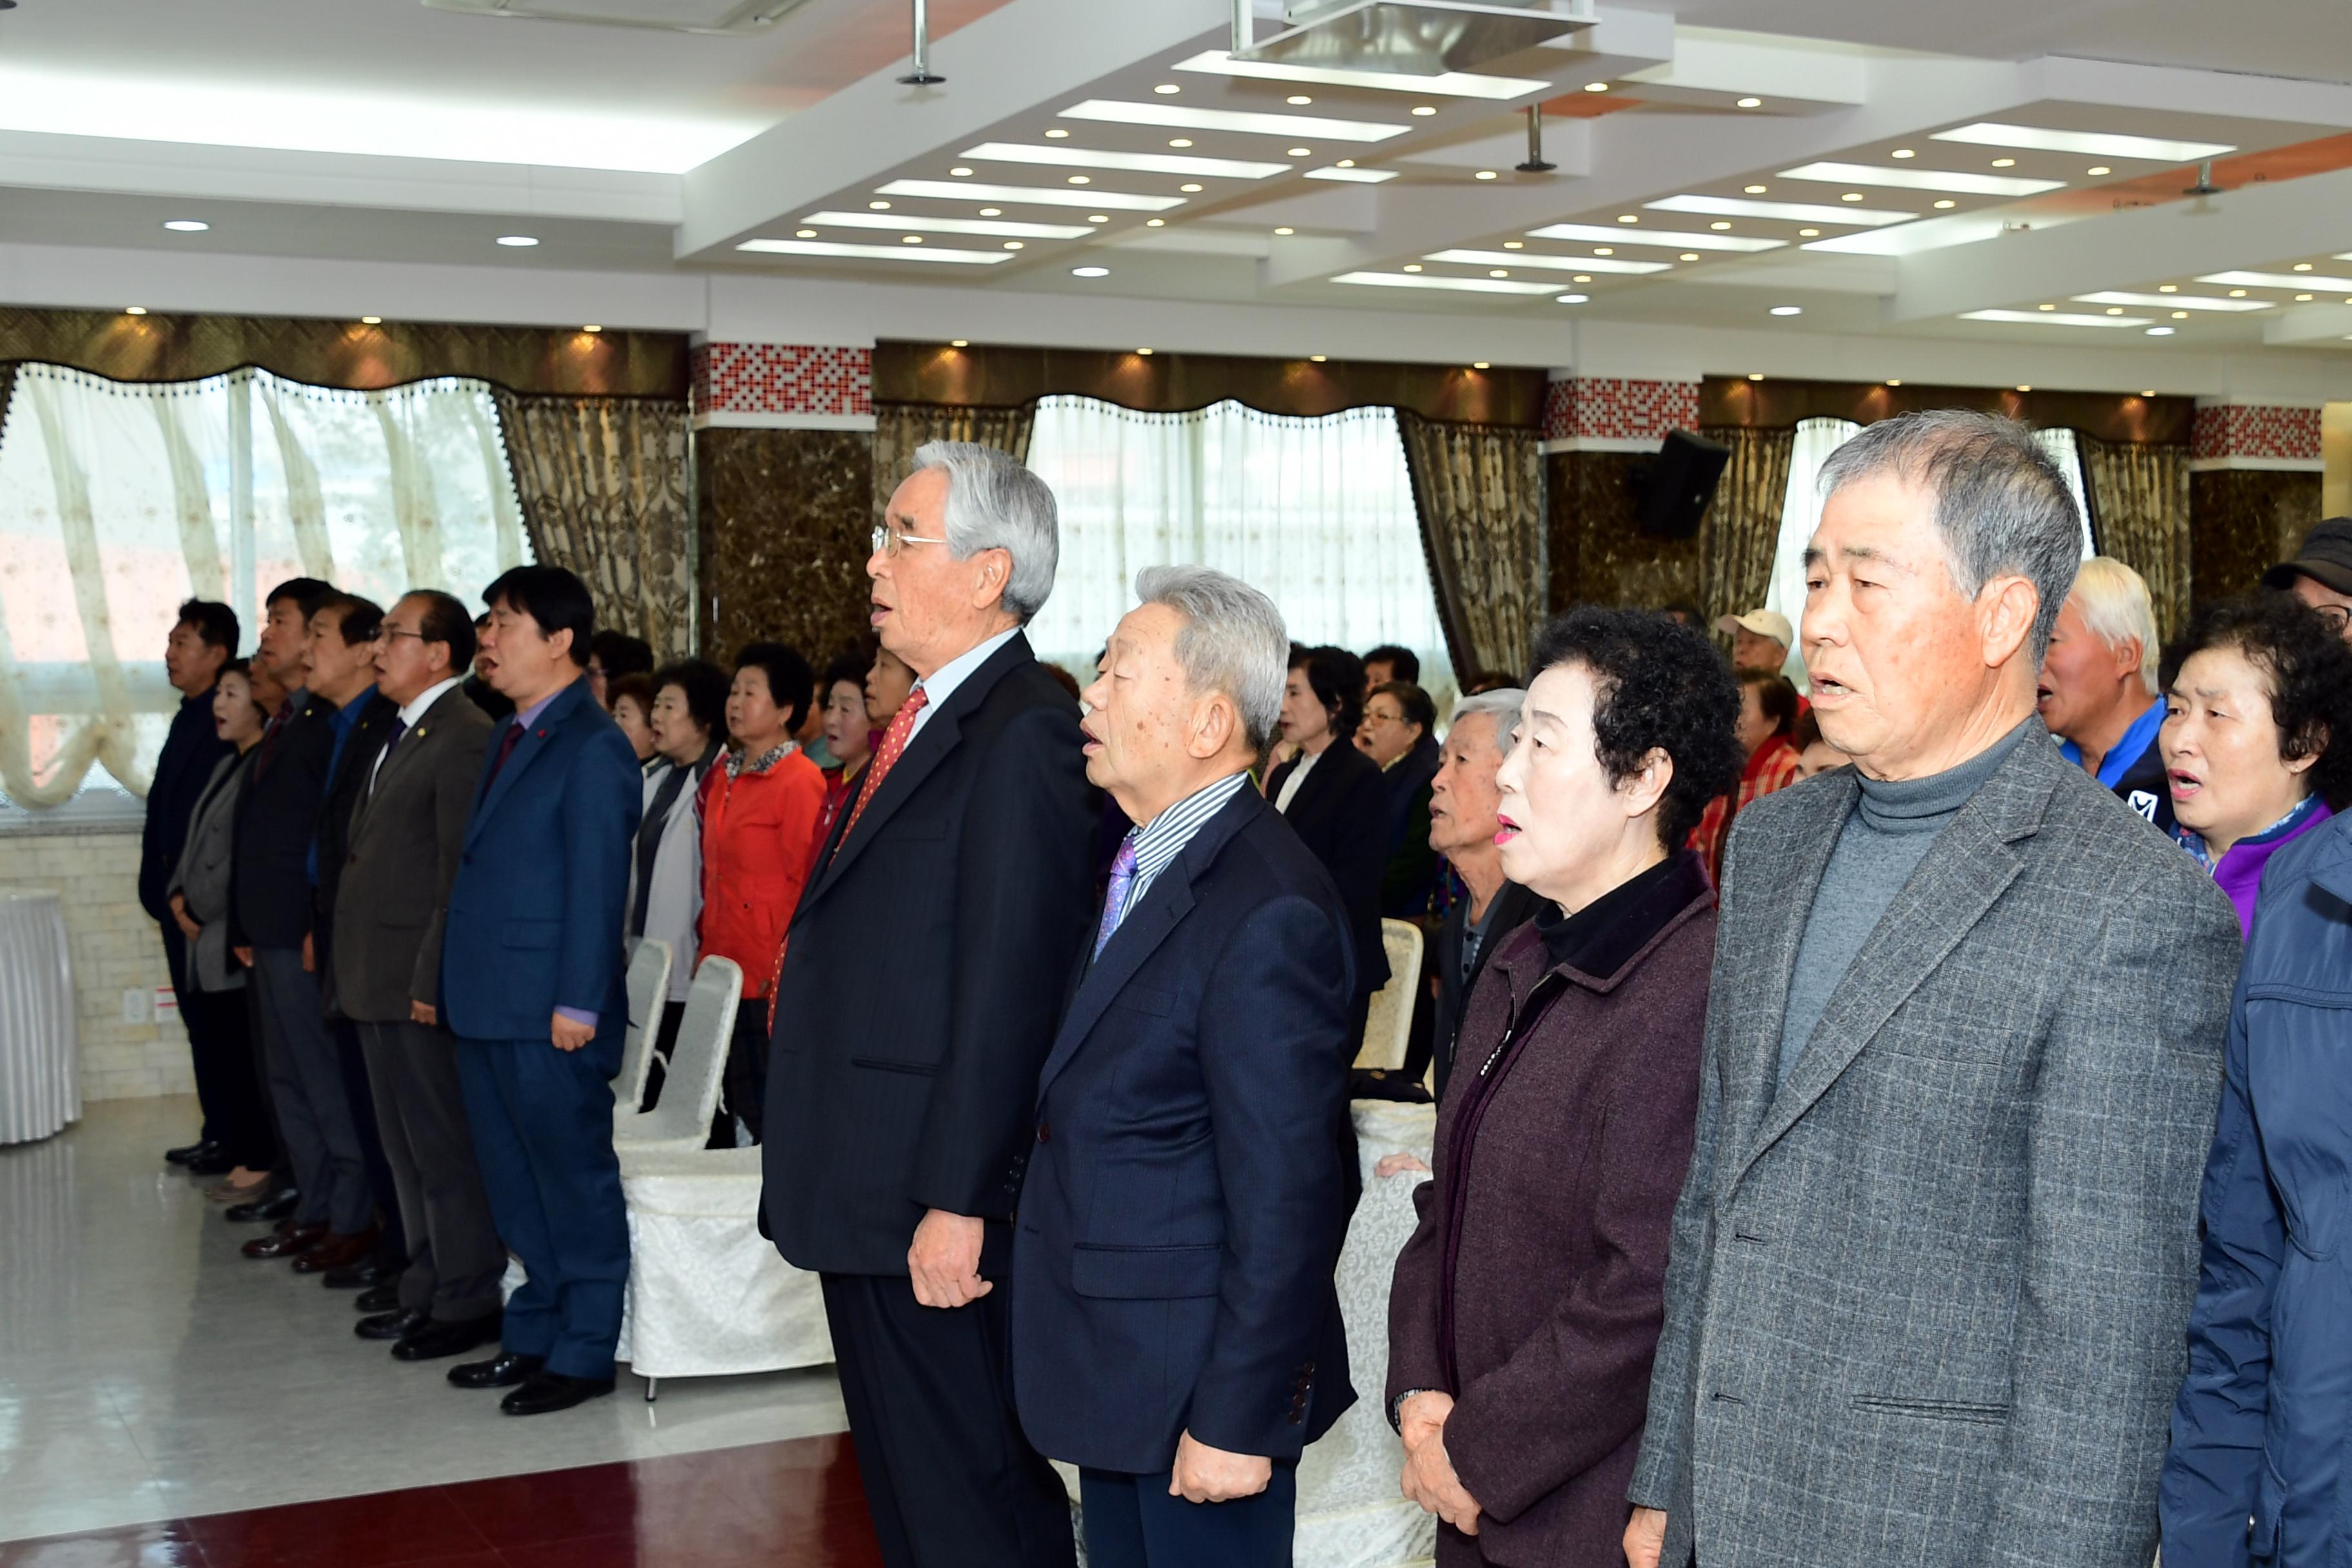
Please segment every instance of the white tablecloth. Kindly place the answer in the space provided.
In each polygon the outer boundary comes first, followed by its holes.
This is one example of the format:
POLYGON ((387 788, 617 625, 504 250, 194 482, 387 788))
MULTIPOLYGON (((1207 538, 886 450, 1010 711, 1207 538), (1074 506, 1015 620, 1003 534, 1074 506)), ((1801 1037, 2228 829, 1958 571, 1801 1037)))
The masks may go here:
POLYGON ((0 896, 0 1145, 47 1138, 79 1118, 78 1037, 73 976, 60 898, 54 889, 13 891, 0 896))

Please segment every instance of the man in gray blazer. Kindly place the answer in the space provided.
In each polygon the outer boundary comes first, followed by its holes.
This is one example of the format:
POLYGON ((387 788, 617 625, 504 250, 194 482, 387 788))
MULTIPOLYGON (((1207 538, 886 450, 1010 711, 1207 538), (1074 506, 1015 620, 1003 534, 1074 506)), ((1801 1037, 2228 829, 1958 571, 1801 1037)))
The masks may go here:
POLYGON ((1647 1427, 1624 1546, 1634 1568, 1969 1568, 1994 1564, 2147 1568, 2156 1548, 2158 1478, 2197 1276, 2196 1192, 2214 1120, 2238 941, 2232 910, 2208 878, 2053 747, 2035 716, 2036 669, 2080 558, 2081 522, 2059 473, 2015 422, 1948 410, 1870 426, 1825 465, 1801 640, 1822 734, 1853 763, 1743 809, 1728 843, 1694 1162, 1676 1210, 1647 1427))
POLYGON ((409 1249, 395 1310, 360 1320, 354 1331, 363 1339, 393 1340, 392 1355, 407 1362, 449 1356, 499 1340, 504 1253, 495 1231, 465 1110, 452 1035, 437 1021, 443 925, 492 721, 461 689, 476 645, 472 624, 461 602, 445 593, 422 589, 403 596, 384 616, 375 657, 377 690, 399 708, 370 777, 359 783, 334 908, 333 981, 338 1005, 357 1027, 409 1249))

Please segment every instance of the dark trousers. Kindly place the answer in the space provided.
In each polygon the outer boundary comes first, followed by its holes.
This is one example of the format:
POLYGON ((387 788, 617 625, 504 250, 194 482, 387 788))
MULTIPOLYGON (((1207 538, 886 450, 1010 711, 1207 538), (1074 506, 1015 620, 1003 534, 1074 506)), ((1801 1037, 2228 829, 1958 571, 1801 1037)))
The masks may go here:
POLYGON ((755 1145, 761 1142, 770 1046, 769 999, 744 997, 740 1002, 723 1074, 721 1100, 710 1147, 736 1147, 733 1121, 740 1118, 755 1145))
POLYGON ((302 1224, 323 1224, 339 1236, 364 1233, 373 1218, 373 1199, 333 1036, 328 1027, 315 975, 302 969, 299 948, 256 948, 252 985, 257 986, 268 1086, 300 1200, 296 1217, 302 1224))
POLYGON ((205 1110, 205 1136, 218 1143, 225 1157, 251 1171, 267 1172, 278 1158, 277 1142, 268 1116, 266 1092, 257 1074, 253 1025, 247 987, 210 993, 189 986, 178 989, 181 1016, 189 1037, 198 1094, 205 1110))
POLYGON ((1296 1465, 1277 1461, 1266 1489, 1249 1498, 1199 1505, 1170 1493, 1169 1472, 1135 1475, 1083 1468, 1080 1483, 1088 1568, 1287 1568, 1291 1563, 1296 1507, 1296 1465))
POLYGON ((564 1053, 542 1037, 518 1040, 458 1039, 457 1056, 466 1110, 483 1183, 498 1233, 522 1263, 529 1279, 506 1303, 501 1339, 506 1352, 544 1357, 549 1371, 590 1380, 612 1377, 631 1252, 617 1161, 612 1144, 613 1100, 608 1077, 599 1071, 591 1048, 564 1053))
POLYGON ((408 1241, 403 1223, 396 1184, 382 1138, 373 1093, 356 1025, 338 1016, 329 1020, 329 1029, 336 1044, 337 1058, 359 1143, 374 1215, 381 1227, 375 1257, 386 1268, 402 1268, 408 1253, 408 1241))
POLYGON ((193 1075, 201 1115, 198 1142, 221 1142, 222 1127, 217 1123, 215 1107, 217 1089, 207 1081, 206 1066, 197 1044, 195 1022, 190 1016, 187 1002, 194 989, 190 981, 187 944, 175 921, 167 920, 158 922, 169 978, 189 1036, 193 1075))
POLYGON ((1007 1367, 1008 1300, 1003 1283, 974 1303, 950 1310, 919 1306, 908 1278, 824 1274, 821 1282, 855 1451, 885 1568, 1070 1568, 1076 1553, 1066 1494, 1057 1475, 1024 1437, 1011 1402, 1007 1367))
POLYGON ((406 1246, 400 1284, 400 1305, 447 1323, 478 1320, 500 1310, 499 1288, 506 1260, 490 1213, 465 1110, 454 1036, 441 1028, 411 1022, 357 1025, 382 1142, 392 1172, 406 1246))

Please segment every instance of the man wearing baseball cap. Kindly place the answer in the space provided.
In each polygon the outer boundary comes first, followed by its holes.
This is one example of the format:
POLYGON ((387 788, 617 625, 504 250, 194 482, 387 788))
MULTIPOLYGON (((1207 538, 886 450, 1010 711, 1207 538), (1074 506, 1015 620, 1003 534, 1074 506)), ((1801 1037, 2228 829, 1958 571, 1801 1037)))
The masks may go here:
POLYGON ((2347 640, 2352 640, 2352 518, 2337 517, 2324 520, 2312 528, 2296 556, 2272 567, 2262 578, 2263 587, 2291 592, 2320 613, 2347 640))
POLYGON ((1741 614, 1720 616, 1716 629, 1732 637, 1732 662, 1735 671, 1754 670, 1781 674, 1794 641, 1794 631, 1787 617, 1775 611, 1761 607, 1741 614))

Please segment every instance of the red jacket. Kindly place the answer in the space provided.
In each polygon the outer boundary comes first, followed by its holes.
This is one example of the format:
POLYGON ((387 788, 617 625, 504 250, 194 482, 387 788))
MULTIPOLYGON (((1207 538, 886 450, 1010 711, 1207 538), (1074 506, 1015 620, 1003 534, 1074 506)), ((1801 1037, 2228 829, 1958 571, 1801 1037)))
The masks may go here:
POLYGON ((805 755, 796 750, 761 773, 745 773, 730 779, 724 765, 713 767, 703 787, 701 954, 725 956, 742 967, 745 998, 768 996, 782 937, 808 876, 827 789, 824 774, 805 755))

